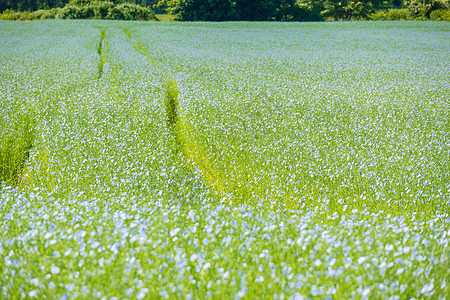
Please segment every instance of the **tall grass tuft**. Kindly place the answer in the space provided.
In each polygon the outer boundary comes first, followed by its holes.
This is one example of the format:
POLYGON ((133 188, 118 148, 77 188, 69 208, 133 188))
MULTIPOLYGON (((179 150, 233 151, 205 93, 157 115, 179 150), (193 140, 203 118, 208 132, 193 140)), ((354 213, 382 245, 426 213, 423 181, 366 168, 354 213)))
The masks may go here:
MULTIPOLYGON (((20 183, 22 171, 28 158, 35 139, 35 122, 32 116, 27 113, 23 114, 19 114, 10 119, 8 124, 2 124, 4 129, 0 133, 0 182, 4 182, 9 186, 16 186, 20 183)), ((0 123, 5 123, 6 118, 0 123)))
POLYGON ((106 57, 103 53, 103 41, 106 37, 106 30, 102 29, 104 30, 101 30, 100 37, 99 46, 98 44, 97 52, 100 58, 98 66, 98 77, 101 78, 103 74, 103 71, 104 65, 106 62, 106 57))
POLYGON ((167 121, 167 125, 171 128, 175 130, 178 122, 178 110, 179 106, 178 99, 179 92, 176 81, 172 79, 169 79, 165 87, 166 89, 165 105, 166 111, 167 121))

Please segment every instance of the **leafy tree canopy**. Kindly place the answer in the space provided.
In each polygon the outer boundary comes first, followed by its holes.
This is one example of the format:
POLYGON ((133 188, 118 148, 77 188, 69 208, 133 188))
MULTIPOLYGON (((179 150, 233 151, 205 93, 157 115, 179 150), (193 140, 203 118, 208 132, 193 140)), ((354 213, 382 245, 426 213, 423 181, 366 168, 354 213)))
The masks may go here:
MULTIPOLYGON (((8 9, 18 11, 34 11, 42 9, 59 8, 63 7, 70 3, 79 6, 83 6, 88 4, 92 2, 104 2, 97 0, 0 0, 0 13, 8 9)), ((155 4, 156 4, 157 0, 108 0, 116 5, 122 4, 126 2, 128 3, 135 4, 145 7, 150 7, 155 4)))
POLYGON ((280 21, 315 21, 325 19, 345 20, 350 19, 361 19, 378 9, 397 7, 401 6, 401 0, 160 0, 157 7, 166 9, 168 13, 176 15, 179 20, 200 21, 231 21, 238 20, 261 21, 275 20, 280 21))

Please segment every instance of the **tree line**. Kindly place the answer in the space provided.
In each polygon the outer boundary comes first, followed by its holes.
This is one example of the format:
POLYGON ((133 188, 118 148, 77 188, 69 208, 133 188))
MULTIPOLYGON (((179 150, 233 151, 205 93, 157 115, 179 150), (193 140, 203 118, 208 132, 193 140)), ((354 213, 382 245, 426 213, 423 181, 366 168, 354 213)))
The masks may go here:
POLYGON ((13 20, 31 20, 54 19, 98 19, 121 20, 156 20, 155 14, 153 10, 146 6, 142 6, 135 3, 140 2, 145 5, 149 2, 151 5, 151 0, 138 0, 134 1, 118 0, 69 0, 71 1, 63 0, 34 0, 34 6, 29 9, 21 11, 20 7, 16 10, 10 8, 3 11, 0 17, 0 19, 13 20), (51 4, 57 7, 47 7, 51 4), (38 7, 38 9, 33 11, 33 7, 38 7), (63 1, 67 2, 65 5, 62 5, 63 1))
MULTIPOLYGON (((0 0, 0 13, 6 10, 25 11, 29 11, 44 10, 54 8, 61 8, 65 6, 71 2, 75 2, 77 1, 65 0, 0 0)), ((153 7, 159 0, 109 0, 107 1, 117 5, 125 3, 135 4, 144 7, 153 7)), ((106 2, 102 0, 98 0, 96 1, 84 1, 87 2, 106 2)))
POLYGON ((173 15, 176 20, 187 21, 314 21, 337 20, 386 19, 424 19, 428 18, 450 20, 449 0, 0 0, 0 11, 12 10, 17 11, 45 11, 40 18, 54 17, 65 18, 122 18, 152 19, 150 10, 154 9, 173 15))
POLYGON ((174 15, 179 20, 194 21, 306 21, 341 20, 352 20, 367 19, 377 11, 397 10, 393 14, 404 14, 403 18, 413 18, 428 17, 433 10, 449 10, 448 0, 159 0, 157 7, 164 9, 170 14, 174 15))

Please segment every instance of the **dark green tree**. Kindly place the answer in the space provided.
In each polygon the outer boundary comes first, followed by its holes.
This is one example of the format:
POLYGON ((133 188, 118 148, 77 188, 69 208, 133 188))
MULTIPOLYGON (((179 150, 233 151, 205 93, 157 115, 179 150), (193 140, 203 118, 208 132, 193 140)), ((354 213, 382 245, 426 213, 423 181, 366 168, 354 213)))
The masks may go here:
POLYGON ((386 8, 390 7, 392 2, 389 0, 323 0, 323 9, 321 12, 322 16, 327 19, 340 20, 366 19, 368 15, 378 9, 386 8))
MULTIPOLYGON (((63 7, 69 3, 74 4, 80 6, 93 2, 103 2, 98 0, 0 0, 0 13, 7 9, 19 11, 33 11, 41 9, 47 9, 52 8, 63 7)), ((116 5, 122 4, 126 2, 139 5, 145 7, 150 7, 157 3, 157 0, 108 0, 116 5)))
POLYGON ((236 21, 240 20, 247 21, 267 21, 271 20, 282 21, 286 21, 317 20, 321 18, 318 12, 313 19, 308 10, 308 6, 302 6, 295 0, 160 0, 157 6, 165 10, 170 14, 176 15, 177 19, 188 21, 236 21))
POLYGON ((162 0, 157 4, 157 8, 164 9, 170 14, 175 15, 177 19, 187 21, 224 21, 233 20, 232 13, 231 2, 228 0, 162 0))
POLYGON ((34 11, 40 9, 46 9, 58 7, 62 7, 67 4, 70 0, 0 0, 0 11, 5 11, 3 10, 10 9, 20 11, 34 11))
POLYGON ((428 18, 433 10, 447 10, 450 8, 449 1, 447 0, 404 0, 404 4, 408 9, 414 17, 423 17, 428 18))

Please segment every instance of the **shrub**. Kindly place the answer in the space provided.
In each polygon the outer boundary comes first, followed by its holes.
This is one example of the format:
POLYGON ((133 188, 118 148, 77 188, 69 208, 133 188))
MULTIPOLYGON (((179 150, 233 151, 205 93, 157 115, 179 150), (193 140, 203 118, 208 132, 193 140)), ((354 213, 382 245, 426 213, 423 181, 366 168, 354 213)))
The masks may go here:
POLYGON ((0 20, 9 20, 13 21, 18 20, 34 20, 53 19, 57 17, 60 13, 62 9, 58 8, 53 8, 55 9, 42 10, 38 10, 34 12, 20 12, 11 10, 7 10, 3 12, 0 16, 0 20))
POLYGON ((15 21, 13 20, 18 20, 21 18, 19 18, 21 13, 10 9, 6 9, 1 15, 0 18, 2 20, 8 20, 15 21))
POLYGON ((92 18, 99 19, 137 20, 156 20, 154 12, 148 8, 134 4, 124 3, 124 0, 113 0, 109 1, 95 0, 73 0, 63 8, 58 8, 46 10, 40 10, 33 12, 19 12, 12 10, 5 10, 0 16, 0 20, 35 20, 55 18, 64 19, 88 19, 92 18))
POLYGON ((93 10, 94 14, 94 18, 99 19, 106 19, 111 9, 113 9, 114 5, 112 2, 108 1, 96 1, 98 2, 94 2, 89 5, 93 10))
POLYGON ((46 10, 36 10, 38 11, 35 11, 31 14, 33 14, 33 20, 40 20, 43 15, 48 11, 46 10))
POLYGON ((391 9, 387 10, 381 10, 376 12, 369 15, 369 19, 374 20, 411 20, 412 18, 410 11, 406 9, 391 9))
POLYGON ((331 0, 327 0, 324 3, 323 11, 322 9, 321 14, 326 20, 334 21, 332 20, 358 20, 367 19, 370 13, 374 12, 374 7, 371 1, 349 1, 331 0))
POLYGON ((33 19, 35 20, 52 19, 56 18, 56 17, 61 9, 57 8, 52 8, 54 9, 42 10, 38 10, 34 12, 33 13, 33 19))
POLYGON ((142 7, 138 5, 126 3, 118 5, 109 10, 109 12, 106 18, 108 19, 125 20, 154 20, 156 19, 153 11, 145 7, 142 7))
POLYGON ((424 17, 426 18, 430 17, 432 12, 436 10, 446 10, 450 8, 449 5, 448 0, 427 0, 424 8, 423 4, 423 0, 405 0, 404 2, 406 6, 411 13, 414 17, 419 19, 424 17))
POLYGON ((450 21, 450 10, 437 9, 439 10, 435 10, 430 13, 430 19, 435 20, 437 20, 450 21))
POLYGON ((13 17, 16 12, 14 10, 6 9, 8 10, 3 11, 1 15, 0 16, 0 20, 14 20, 13 17))
POLYGON ((33 13, 27 11, 23 12, 16 11, 12 10, 5 10, 0 16, 0 20, 9 20, 13 21, 18 20, 32 20, 35 18, 34 17, 33 13))
POLYGON ((69 4, 64 7, 58 14, 57 18, 66 19, 84 19, 93 18, 95 17, 94 10, 91 6, 79 6, 71 4, 69 4))
POLYGON ((87 0, 70 0, 69 3, 70 4, 80 6, 86 6, 100 2, 110 2, 114 5, 117 5, 122 4, 126 2, 126 0, 87 0))

